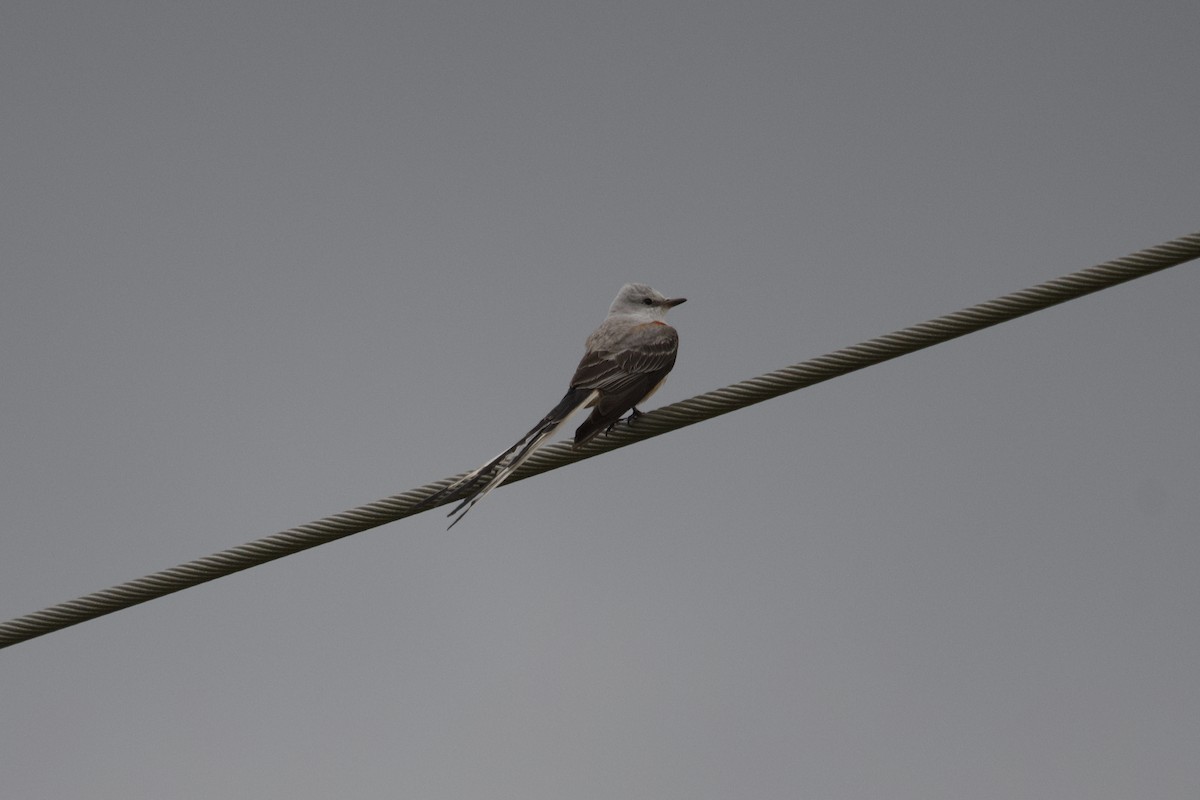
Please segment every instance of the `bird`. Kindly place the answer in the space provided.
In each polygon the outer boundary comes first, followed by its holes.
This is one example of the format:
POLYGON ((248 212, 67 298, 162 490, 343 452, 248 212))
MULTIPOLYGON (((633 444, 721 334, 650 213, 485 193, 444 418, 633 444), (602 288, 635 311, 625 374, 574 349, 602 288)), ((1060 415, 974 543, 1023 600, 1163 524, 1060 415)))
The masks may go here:
POLYGON ((454 483, 419 502, 414 511, 453 493, 462 493, 461 502, 446 516, 455 517, 448 527, 452 528, 481 500, 501 484, 563 426, 574 413, 582 408, 592 408, 591 413, 575 431, 572 447, 579 448, 602 433, 607 433, 629 412, 629 424, 642 414, 638 407, 660 388, 676 362, 679 339, 677 331, 665 322, 666 311, 685 302, 687 298, 669 298, 644 283, 629 283, 622 287, 612 302, 605 320, 587 337, 584 354, 577 367, 564 396, 530 431, 513 445, 454 483))

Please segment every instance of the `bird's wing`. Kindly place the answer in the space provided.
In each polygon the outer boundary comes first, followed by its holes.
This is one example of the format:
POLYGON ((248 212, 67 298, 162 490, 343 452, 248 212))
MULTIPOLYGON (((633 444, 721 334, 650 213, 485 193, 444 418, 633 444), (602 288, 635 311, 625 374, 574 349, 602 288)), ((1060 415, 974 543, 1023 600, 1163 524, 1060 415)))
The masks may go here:
POLYGON ((578 367, 572 385, 597 389, 601 393, 592 413, 575 433, 575 445, 580 446, 611 425, 648 396, 663 382, 675 363, 678 347, 678 335, 674 329, 662 323, 646 323, 627 328, 620 336, 606 337, 611 340, 598 343, 606 346, 590 348, 578 367))
POLYGON ((678 349, 678 335, 674 328, 662 323, 643 323, 631 327, 619 333, 606 332, 603 326, 589 339, 588 351, 579 364, 571 383, 571 387, 598 389, 603 394, 621 394, 631 386, 643 382, 647 375, 658 374, 665 376, 674 366, 678 349))

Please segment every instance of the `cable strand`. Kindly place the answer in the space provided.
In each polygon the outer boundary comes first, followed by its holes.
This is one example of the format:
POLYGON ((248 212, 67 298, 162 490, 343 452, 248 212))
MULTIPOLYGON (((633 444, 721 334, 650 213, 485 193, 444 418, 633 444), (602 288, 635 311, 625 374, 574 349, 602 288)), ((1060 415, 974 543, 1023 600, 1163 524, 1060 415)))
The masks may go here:
MULTIPOLYGON (((506 480, 507 484, 719 416, 803 388, 1138 278, 1200 258, 1200 233, 1195 233, 1071 274, 798 363, 643 414, 633 425, 619 425, 610 433, 577 450, 566 442, 542 448, 506 480)), ((461 492, 449 493, 430 503, 422 503, 470 473, 460 473, 390 497, 303 525, 0 623, 0 644, 2 648, 315 547, 404 518, 409 515, 455 501, 461 492)))

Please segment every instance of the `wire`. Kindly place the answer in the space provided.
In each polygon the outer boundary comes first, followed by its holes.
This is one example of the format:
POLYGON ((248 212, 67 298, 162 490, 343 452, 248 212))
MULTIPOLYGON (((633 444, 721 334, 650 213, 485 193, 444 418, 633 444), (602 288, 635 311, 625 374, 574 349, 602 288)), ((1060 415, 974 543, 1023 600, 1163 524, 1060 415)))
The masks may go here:
MULTIPOLYGON (((992 300, 643 414, 634 426, 620 425, 609 436, 598 438, 577 451, 564 442, 541 449, 508 479, 510 483, 719 416, 824 381, 1193 260, 1200 257, 1200 236, 1198 232, 992 300)), ((455 501, 453 493, 424 506, 421 502, 468 474, 462 473, 380 500, 16 618, 0 624, 0 648, 8 646, 404 518, 415 512, 455 501)))

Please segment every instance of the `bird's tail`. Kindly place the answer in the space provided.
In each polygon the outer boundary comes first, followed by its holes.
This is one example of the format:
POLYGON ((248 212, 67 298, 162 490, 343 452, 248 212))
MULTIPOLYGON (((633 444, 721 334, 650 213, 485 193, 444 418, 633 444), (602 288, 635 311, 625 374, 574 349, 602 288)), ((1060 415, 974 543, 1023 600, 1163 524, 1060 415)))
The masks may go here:
POLYGON ((522 438, 509 448, 454 483, 420 502, 416 508, 425 506, 452 494, 457 494, 463 499, 447 516, 455 517, 448 529, 457 524, 470 509, 494 489, 499 486, 542 445, 551 438, 576 411, 594 402, 599 394, 596 390, 572 388, 552 410, 522 438))

